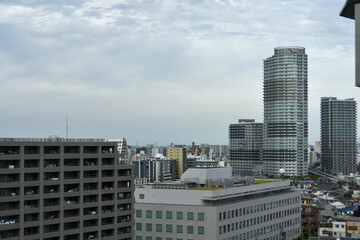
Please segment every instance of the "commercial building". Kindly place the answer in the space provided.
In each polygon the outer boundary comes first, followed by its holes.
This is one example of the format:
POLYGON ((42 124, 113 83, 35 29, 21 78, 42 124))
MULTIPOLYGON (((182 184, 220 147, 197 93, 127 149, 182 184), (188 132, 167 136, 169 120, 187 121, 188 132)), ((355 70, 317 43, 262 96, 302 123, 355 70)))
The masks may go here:
POLYGON ((122 162, 118 162, 117 146, 116 142, 107 142, 102 139, 68 139, 53 137, 46 139, 18 139, 12 138, 0 139, 0 238, 9 240, 22 239, 66 240, 89 239, 114 239, 129 240, 133 239, 133 190, 133 166, 122 162))
POLYGON ((256 123, 254 119, 239 119, 238 124, 230 124, 229 129, 229 153, 230 163, 233 169, 234 175, 241 175, 248 174, 252 175, 261 173, 262 171, 261 152, 263 148, 263 123, 256 123))
POLYGON ((172 159, 166 159, 162 154, 158 154, 154 157, 131 161, 134 166, 135 184, 137 185, 141 185, 144 183, 171 181, 176 180, 176 160, 172 159))
POLYGON ((135 240, 160 239, 166 240, 189 239, 203 240, 254 239, 278 240, 283 239, 294 239, 300 236, 301 228, 300 199, 300 192, 293 191, 288 180, 262 184, 223 188, 215 190, 207 190, 200 187, 194 188, 190 183, 158 184, 146 185, 135 190, 135 240))
POLYGON ((303 47, 279 47, 274 49, 274 55, 264 60, 264 125, 263 129, 264 133, 263 170, 264 173, 270 175, 277 175, 281 168, 285 169, 285 175, 292 176, 307 175, 307 160, 308 154, 307 150, 308 140, 308 90, 307 67, 308 65, 307 56, 303 47))
POLYGON ((323 170, 331 174, 336 174, 340 172, 347 175, 356 172, 356 157, 357 151, 356 134, 357 130, 356 117, 356 102, 353 98, 341 100, 334 97, 323 97, 321 100, 321 154, 322 158, 321 161, 323 170))
POLYGON ((187 151, 185 147, 169 147, 171 148, 167 148, 167 158, 170 159, 175 159, 177 164, 177 169, 176 178, 180 180, 181 176, 186 169, 186 165, 187 151))

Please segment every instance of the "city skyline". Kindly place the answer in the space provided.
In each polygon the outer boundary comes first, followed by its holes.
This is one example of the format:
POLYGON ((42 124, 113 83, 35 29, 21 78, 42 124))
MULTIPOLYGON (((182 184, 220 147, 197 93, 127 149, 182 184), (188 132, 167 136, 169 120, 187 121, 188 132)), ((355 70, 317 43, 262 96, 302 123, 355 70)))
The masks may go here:
POLYGON ((282 46, 305 46, 309 59, 309 145, 320 139, 320 98, 324 96, 347 98, 357 97, 358 91, 354 86, 354 22, 338 16, 346 1, 338 0, 332 2, 303 0, 291 1, 200 1, 196 3, 189 1, 158 1, 150 2, 132 1, 115 1, 110 2, 96 1, 59 3, 36 1, 2 1, 0 9, 3 14, 0 18, 0 63, 2 90, 0 110, 4 113, 0 122, 2 137, 46 137, 50 135, 66 136, 66 116, 69 115, 69 138, 99 137, 104 138, 126 137, 130 145, 152 143, 166 145, 172 142, 190 144, 195 138, 197 143, 228 144, 228 125, 238 118, 250 118, 262 123, 263 115, 262 86, 263 78, 263 60, 272 54, 274 48, 282 46))

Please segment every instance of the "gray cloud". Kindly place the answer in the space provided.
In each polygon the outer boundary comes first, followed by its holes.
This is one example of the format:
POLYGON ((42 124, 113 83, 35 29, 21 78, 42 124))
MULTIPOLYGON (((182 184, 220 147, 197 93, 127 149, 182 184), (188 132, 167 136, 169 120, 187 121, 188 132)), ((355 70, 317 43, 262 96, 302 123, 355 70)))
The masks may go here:
POLYGON ((244 0, 214 1, 207 0, 201 1, 127 1, 123 0, 99 1, 40 1, 3 1, 0 5, 0 81, 2 88, 0 111, 5 115, 0 121, 0 130, 4 136, 43 137, 52 134, 65 135, 65 115, 70 114, 70 137, 127 137, 132 144, 138 139, 140 143, 155 142, 166 144, 170 142, 188 143, 194 139, 202 142, 227 144, 227 124, 236 122, 238 118, 255 118, 262 122, 262 60, 272 55, 274 47, 285 45, 300 45, 306 47, 309 55, 309 107, 310 143, 319 138, 319 105, 321 96, 355 97, 357 89, 353 87, 354 71, 353 22, 338 16, 344 1, 277 0, 249 1, 244 0))

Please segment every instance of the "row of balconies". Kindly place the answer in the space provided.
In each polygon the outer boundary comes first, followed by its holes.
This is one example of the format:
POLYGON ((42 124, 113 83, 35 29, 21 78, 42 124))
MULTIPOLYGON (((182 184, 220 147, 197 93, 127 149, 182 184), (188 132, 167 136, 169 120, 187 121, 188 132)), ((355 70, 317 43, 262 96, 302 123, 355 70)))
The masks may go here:
MULTIPOLYGON (((24 149, 24 154, 27 155, 40 154, 40 152, 44 154, 60 154, 61 151, 65 154, 78 154, 82 153, 86 154, 107 153, 114 153, 115 151, 112 146, 104 146, 100 147, 96 146, 86 146, 82 147, 78 146, 63 146, 65 147, 57 146, 45 146, 41 148, 40 146, 25 146, 24 149)), ((20 154, 21 150, 21 146, 0 146, 0 155, 16 155, 20 154)))
MULTIPOLYGON (((88 220, 83 222, 83 227, 84 228, 80 229, 80 222, 77 221, 73 222, 64 223, 63 227, 64 233, 64 240, 67 239, 80 239, 80 231, 84 232, 83 235, 83 239, 97 239, 99 231, 98 220, 88 220)), ((101 220, 101 235, 102 239, 113 239, 115 231, 114 226, 114 218, 106 218, 101 220)), ((60 239, 59 235, 60 227, 60 223, 43 226, 44 240, 47 237, 54 237, 50 239, 60 239)), ((18 239, 20 236, 20 231, 17 227, 17 229, 12 229, 0 230, 0 239, 18 239)), ((24 236, 27 239, 35 239, 36 236, 30 237, 33 235, 38 235, 40 232, 40 226, 33 226, 31 227, 24 227, 24 236)), ((123 235, 120 237, 129 237, 127 239, 131 239, 131 226, 121 226, 122 224, 118 226, 117 231, 117 235, 123 235)))

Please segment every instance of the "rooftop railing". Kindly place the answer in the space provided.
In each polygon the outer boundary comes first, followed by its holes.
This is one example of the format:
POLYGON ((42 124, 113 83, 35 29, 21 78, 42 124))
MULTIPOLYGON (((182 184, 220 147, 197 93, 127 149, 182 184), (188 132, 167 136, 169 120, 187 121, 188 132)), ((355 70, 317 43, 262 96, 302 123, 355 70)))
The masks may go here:
POLYGON ((88 138, 90 139, 74 138, 66 138, 54 137, 50 137, 48 138, 0 138, 0 142, 105 142, 105 139, 99 139, 93 138, 95 139, 88 138))

